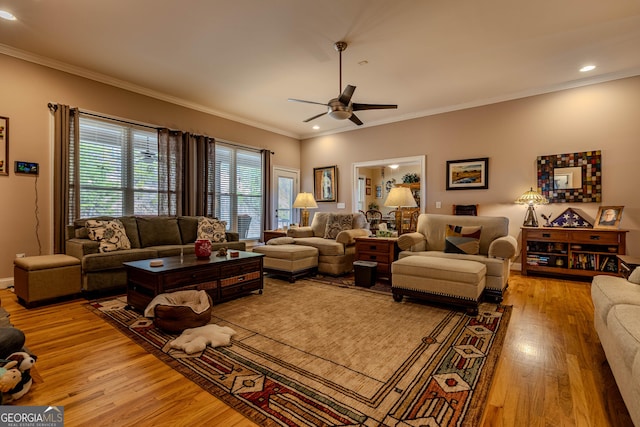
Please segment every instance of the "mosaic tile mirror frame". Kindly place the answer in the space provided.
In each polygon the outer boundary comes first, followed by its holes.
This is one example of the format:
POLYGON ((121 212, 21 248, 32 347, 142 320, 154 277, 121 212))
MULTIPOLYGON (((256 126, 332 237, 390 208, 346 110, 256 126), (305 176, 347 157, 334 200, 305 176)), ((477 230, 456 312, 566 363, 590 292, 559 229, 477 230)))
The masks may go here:
POLYGON ((601 150, 542 156, 537 157, 537 167, 538 191, 548 199, 550 203, 600 203, 602 198, 601 191, 601 150), (577 171, 573 180, 571 170, 577 171))

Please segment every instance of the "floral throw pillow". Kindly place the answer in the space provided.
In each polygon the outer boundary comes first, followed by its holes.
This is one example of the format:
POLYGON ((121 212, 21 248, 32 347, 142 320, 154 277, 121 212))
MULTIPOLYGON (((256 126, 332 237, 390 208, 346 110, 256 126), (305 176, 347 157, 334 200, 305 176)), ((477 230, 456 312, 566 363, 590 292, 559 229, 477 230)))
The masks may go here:
POLYGON ((108 221, 102 220, 87 220, 85 226, 89 238, 100 243, 99 250, 101 253, 127 249, 131 249, 131 244, 128 238, 124 227, 121 221, 116 219, 108 221))
POLYGON ((226 242, 226 221, 221 221, 215 218, 200 217, 198 220, 197 239, 207 239, 214 243, 226 242))
POLYGON ((476 255, 479 253, 479 243, 482 226, 465 226, 447 225, 445 236, 445 253, 452 253, 476 255))
POLYGON ((325 230, 324 238, 329 239, 336 239, 337 235, 342 231, 352 229, 353 218, 353 214, 329 214, 325 230))

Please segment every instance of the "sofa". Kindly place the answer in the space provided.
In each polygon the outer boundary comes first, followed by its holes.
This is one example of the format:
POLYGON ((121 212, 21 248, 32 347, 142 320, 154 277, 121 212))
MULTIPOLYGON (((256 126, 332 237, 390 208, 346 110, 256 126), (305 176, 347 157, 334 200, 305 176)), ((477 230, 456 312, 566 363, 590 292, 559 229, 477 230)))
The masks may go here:
POLYGON ((595 276, 592 281, 591 290, 591 295, 594 308, 594 326, 604 350, 606 357, 619 389, 634 424, 640 427, 640 269, 636 268, 628 280, 622 277, 603 275, 595 276))
MULTIPOLYGON (((134 261, 162 257, 178 256, 182 253, 186 255, 194 254, 200 216, 128 216, 120 217, 102 216, 98 217, 78 219, 66 227, 65 253, 81 260, 81 276, 83 292, 88 294, 119 291, 125 291, 127 283, 127 275, 122 263, 134 261), (99 241, 90 239, 89 231, 86 226, 88 220, 111 221, 117 218, 123 226, 130 244, 130 249, 123 249, 101 252, 99 241)), ((246 243, 239 241, 239 233, 225 232, 226 242, 211 243, 214 252, 223 247, 238 250, 246 250, 246 243)))
POLYGON ((355 237, 366 237, 371 234, 368 222, 361 212, 350 214, 323 212, 318 212, 314 215, 310 226, 290 228, 287 232, 287 237, 272 239, 267 243, 272 244, 293 244, 313 247, 318 250, 318 263, 317 268, 319 273, 338 276, 352 271, 355 258, 355 237))
POLYGON ((400 249, 399 259, 410 256, 419 256, 446 259, 474 261, 486 265, 486 278, 483 297, 488 297, 498 301, 502 300, 503 294, 507 287, 511 263, 518 253, 518 244, 516 239, 508 234, 509 219, 505 217, 444 215, 443 214, 419 214, 416 231, 400 235, 398 239, 398 245, 400 249), (476 254, 468 253, 461 251, 445 251, 447 244, 447 230, 449 225, 457 227, 479 227, 479 241, 476 254))

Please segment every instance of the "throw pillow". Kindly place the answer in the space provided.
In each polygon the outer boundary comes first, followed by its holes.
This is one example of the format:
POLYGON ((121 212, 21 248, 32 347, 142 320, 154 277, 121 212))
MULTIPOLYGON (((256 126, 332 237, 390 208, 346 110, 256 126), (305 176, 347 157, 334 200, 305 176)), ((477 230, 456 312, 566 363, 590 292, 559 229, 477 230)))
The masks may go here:
POLYGON ((465 226, 447 225, 445 235, 445 253, 452 253, 475 255, 479 253, 479 243, 482 226, 465 226))
POLYGON ((115 219, 110 221, 98 220, 87 220, 85 225, 89 239, 100 242, 99 251, 102 252, 108 252, 126 249, 131 249, 131 244, 126 234, 125 229, 121 221, 115 219))
POLYGON ((353 214, 329 214, 325 230, 324 238, 329 239, 335 239, 340 232, 344 230, 348 230, 352 229, 353 218, 353 214))
POLYGON ((221 221, 215 218, 200 217, 198 221, 197 239, 209 239, 211 242, 216 243, 226 242, 226 221, 221 221))
POLYGON ((629 274, 628 281, 635 284, 640 285, 640 267, 636 267, 630 275, 629 274))

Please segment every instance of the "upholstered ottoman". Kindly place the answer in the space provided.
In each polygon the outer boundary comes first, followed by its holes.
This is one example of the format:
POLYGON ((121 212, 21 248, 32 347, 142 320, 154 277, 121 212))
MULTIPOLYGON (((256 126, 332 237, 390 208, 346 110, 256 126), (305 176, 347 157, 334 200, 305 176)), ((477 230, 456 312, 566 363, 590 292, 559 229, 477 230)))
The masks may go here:
POLYGON ((80 260, 71 256, 60 254, 48 255, 19 258, 14 259, 14 289, 20 303, 29 308, 39 303, 65 296, 77 295, 81 293, 81 271, 80 260))
POLYGON ((478 314, 478 305, 486 283, 486 266, 479 262, 466 260, 412 256, 407 256, 392 263, 392 291, 394 300, 401 301, 404 295, 465 307, 470 315, 478 314))
POLYGON ((264 271, 273 274, 286 276, 292 284, 297 278, 317 271, 318 261, 318 250, 314 247, 292 244, 271 244, 271 242, 287 238, 277 238, 269 241, 270 244, 254 247, 252 251, 264 254, 264 271))

